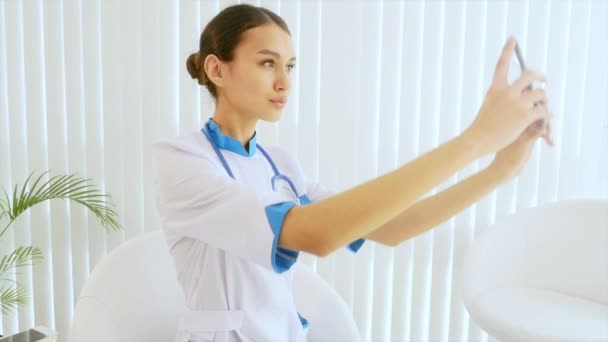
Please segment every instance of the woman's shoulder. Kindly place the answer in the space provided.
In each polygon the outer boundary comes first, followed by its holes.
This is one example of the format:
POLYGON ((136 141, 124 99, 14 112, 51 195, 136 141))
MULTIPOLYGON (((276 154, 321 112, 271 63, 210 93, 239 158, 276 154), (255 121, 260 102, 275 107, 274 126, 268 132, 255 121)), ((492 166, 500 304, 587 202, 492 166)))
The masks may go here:
POLYGON ((155 141, 151 144, 151 156, 156 174, 165 186, 166 189, 186 181, 195 179, 209 181, 216 180, 215 176, 225 177, 225 173, 221 164, 218 159, 212 156, 213 149, 203 135, 199 132, 190 132, 178 136, 159 139, 155 141))
POLYGON ((163 138, 156 140, 152 143, 152 150, 154 154, 172 153, 193 155, 205 158, 208 158, 213 151, 212 147, 208 141, 204 137, 200 131, 192 131, 173 137, 163 138))

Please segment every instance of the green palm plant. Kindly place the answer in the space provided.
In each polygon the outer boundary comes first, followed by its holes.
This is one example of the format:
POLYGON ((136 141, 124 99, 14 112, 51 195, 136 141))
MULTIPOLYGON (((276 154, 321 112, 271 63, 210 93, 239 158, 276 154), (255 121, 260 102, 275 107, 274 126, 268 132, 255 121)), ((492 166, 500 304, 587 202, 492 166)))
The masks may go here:
MULTIPOLYGON (((44 172, 30 185, 33 173, 29 175, 21 189, 16 184, 11 197, 3 187, 4 198, 0 198, 0 227, 4 227, 0 232, 0 239, 23 212, 42 202, 53 199, 66 199, 83 205, 96 215, 98 220, 107 232, 119 230, 123 228, 118 221, 118 217, 113 204, 109 202, 110 195, 103 193, 90 184, 90 179, 77 178, 75 174, 53 176, 46 181, 42 180, 48 172, 44 172)), ((43 259, 42 251, 38 247, 28 246, 21 246, 2 258, 0 262, 0 311, 4 314, 10 313, 19 306, 28 303, 27 293, 24 287, 6 276, 11 275, 10 271, 35 264, 43 259)))

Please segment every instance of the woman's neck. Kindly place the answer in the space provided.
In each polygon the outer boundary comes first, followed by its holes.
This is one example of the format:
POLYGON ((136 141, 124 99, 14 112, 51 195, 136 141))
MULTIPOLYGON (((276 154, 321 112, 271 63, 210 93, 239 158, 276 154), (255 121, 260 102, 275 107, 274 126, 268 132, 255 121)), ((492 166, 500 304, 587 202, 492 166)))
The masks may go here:
POLYGON ((213 120, 220 128, 223 134, 231 137, 241 142, 247 151, 248 149, 248 144, 254 135, 258 119, 254 117, 247 117, 239 113, 232 111, 223 111, 218 108, 214 114, 213 120))

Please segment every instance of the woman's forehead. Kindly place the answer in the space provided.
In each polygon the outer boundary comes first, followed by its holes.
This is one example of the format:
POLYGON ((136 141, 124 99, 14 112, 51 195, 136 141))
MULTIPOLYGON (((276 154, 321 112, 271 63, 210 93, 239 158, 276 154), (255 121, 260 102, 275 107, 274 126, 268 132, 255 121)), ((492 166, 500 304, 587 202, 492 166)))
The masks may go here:
POLYGON ((295 57, 292 40, 290 35, 278 26, 273 24, 274 25, 264 25, 245 31, 239 44, 238 50, 243 53, 250 56, 257 55, 267 55, 286 60, 289 60, 295 57), (274 56, 275 53, 280 56, 274 56))

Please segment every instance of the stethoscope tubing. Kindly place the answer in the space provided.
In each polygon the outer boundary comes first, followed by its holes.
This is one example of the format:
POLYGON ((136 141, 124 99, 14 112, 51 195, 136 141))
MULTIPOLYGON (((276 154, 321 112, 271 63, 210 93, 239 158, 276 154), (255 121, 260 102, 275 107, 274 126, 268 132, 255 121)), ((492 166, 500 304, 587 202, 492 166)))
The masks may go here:
MULTIPOLYGON (((279 171, 272 159, 267 152, 263 149, 261 145, 257 144, 257 147, 263 155, 270 165, 273 170, 274 175, 271 179, 271 183, 273 191, 276 191, 276 181, 283 180, 287 182, 294 193, 297 199, 300 197, 294 184, 290 178, 279 171)), ((212 146, 216 154, 220 160, 224 168, 230 177, 237 181, 234 175, 232 172, 230 167, 222 153, 219 148, 211 137, 208 128, 208 124, 206 124, 204 128, 200 130, 205 136, 212 146)))

